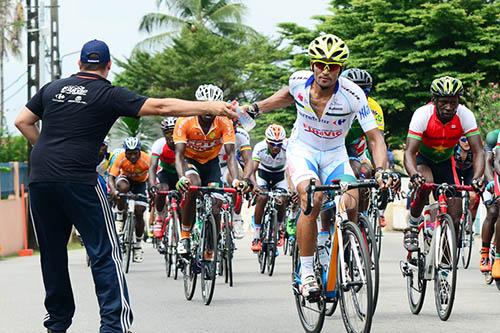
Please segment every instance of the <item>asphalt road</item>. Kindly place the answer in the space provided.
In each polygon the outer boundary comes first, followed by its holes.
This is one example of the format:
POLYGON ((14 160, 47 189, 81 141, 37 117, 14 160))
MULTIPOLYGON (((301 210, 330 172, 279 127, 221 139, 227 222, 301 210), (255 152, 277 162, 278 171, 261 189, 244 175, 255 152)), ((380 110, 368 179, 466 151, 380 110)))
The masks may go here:
MULTIPOLYGON (((183 332, 301 332, 302 328, 299 321, 290 284, 290 273, 291 259, 287 256, 278 256, 274 276, 261 275, 258 271, 257 258, 249 251, 249 236, 239 242, 234 267, 235 286, 231 289, 221 281, 217 283, 214 298, 210 307, 202 303, 199 287, 192 301, 185 301, 182 281, 166 278, 162 257, 148 244, 145 249, 145 261, 140 264, 133 264, 127 278, 135 320, 132 329, 133 333, 183 332)), ((440 321, 435 310, 432 282, 430 286, 422 312, 417 316, 411 314, 407 303, 405 281, 400 273, 399 262, 403 255, 401 233, 387 233, 384 238, 381 262, 380 297, 371 332, 500 332, 500 293, 494 285, 486 286, 483 277, 478 270, 479 239, 476 238, 473 261, 469 270, 459 269, 456 299, 452 315, 447 322, 440 321)), ((43 289, 38 256, 0 260, 0 333, 28 333, 45 332, 42 326, 42 320, 45 313, 43 306, 43 289)), ((85 266, 85 250, 72 250, 70 254, 70 268, 77 308, 72 327, 68 332, 77 333, 98 332, 99 316, 90 270, 85 266)), ((336 313, 325 321, 323 332, 345 332, 338 308, 336 313)))

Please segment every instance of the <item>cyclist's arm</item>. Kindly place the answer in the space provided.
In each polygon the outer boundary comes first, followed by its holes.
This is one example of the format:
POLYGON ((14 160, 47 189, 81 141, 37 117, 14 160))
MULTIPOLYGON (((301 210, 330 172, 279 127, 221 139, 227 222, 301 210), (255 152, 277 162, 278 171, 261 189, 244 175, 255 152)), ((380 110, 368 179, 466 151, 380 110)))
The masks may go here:
POLYGON ((39 137, 40 132, 36 124, 40 119, 38 116, 26 107, 23 108, 16 118, 15 125, 26 139, 29 141, 31 145, 35 145, 39 137))
POLYGON ((186 147, 186 143, 176 143, 175 146, 175 167, 179 177, 180 178, 184 176, 187 170, 187 164, 185 160, 184 155, 186 147))
POLYGON ((108 184, 111 193, 115 193, 116 191, 115 181, 116 177, 110 173, 108 176, 108 184))
POLYGON ((404 154, 404 164, 406 171, 410 177, 417 173, 417 166, 416 157, 419 150, 420 145, 420 141, 416 139, 411 137, 407 137, 405 153, 404 154))
POLYGON ((237 118, 236 114, 232 109, 232 104, 219 101, 205 101, 201 102, 197 101, 189 101, 172 98, 165 98, 161 99, 157 98, 148 98, 139 111, 138 116, 158 115, 165 116, 184 116, 182 117, 210 114, 216 116, 226 116, 230 118, 237 118))
POLYGON ((286 107, 294 103, 294 99, 290 92, 288 85, 279 90, 271 96, 263 100, 256 103, 259 109, 259 113, 268 112, 277 109, 286 107))
POLYGON ((474 156, 473 161, 473 168, 474 172, 473 179, 478 179, 482 177, 484 173, 485 164, 484 151, 480 135, 473 135, 467 138, 473 155, 474 156))
POLYGON ((224 144, 224 148, 227 155, 228 156, 227 161, 227 165, 229 172, 229 178, 228 180, 231 185, 234 179, 238 179, 238 165, 236 160, 235 151, 235 145, 231 143, 229 144, 224 144))
POLYGON ((246 179, 246 178, 250 179, 252 183, 255 183, 255 177, 253 172, 252 151, 251 149, 246 149, 248 150, 243 150, 240 152, 244 163, 244 168, 243 172, 244 176, 243 178, 246 179))
POLYGON ((156 184, 157 170, 159 158, 159 156, 153 155, 151 157, 151 161, 148 174, 149 174, 148 177, 150 187, 155 186, 156 184))
POLYGON ((485 173, 484 171, 485 178, 487 182, 492 181, 494 178, 494 165, 493 167, 494 161, 494 156, 492 152, 490 151, 486 151, 485 154, 485 173))
POLYGON ((368 138, 368 146, 373 158, 374 163, 376 168, 381 168, 385 169, 388 168, 388 163, 387 150, 382 132, 377 128, 365 132, 368 138))
POLYGON ((500 148, 496 148, 495 155, 495 159, 494 163, 495 171, 498 176, 500 176, 500 148))

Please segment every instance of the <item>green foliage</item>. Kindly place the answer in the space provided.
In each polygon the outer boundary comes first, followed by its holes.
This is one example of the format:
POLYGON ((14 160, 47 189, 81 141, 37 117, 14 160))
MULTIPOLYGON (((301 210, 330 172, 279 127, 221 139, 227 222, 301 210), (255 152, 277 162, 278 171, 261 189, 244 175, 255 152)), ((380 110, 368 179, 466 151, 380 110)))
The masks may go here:
POLYGON ((350 58, 346 66, 366 69, 372 74, 376 88, 372 94, 386 112, 386 127, 391 135, 404 135, 413 111, 430 99, 429 88, 431 82, 434 78, 444 75, 455 76, 463 80, 466 89, 479 81, 484 85, 488 82, 499 82, 500 62, 500 27, 498 20, 500 13, 500 2, 483 0, 460 0, 438 1, 410 0, 395 1, 383 0, 332 0, 331 14, 316 17, 318 24, 312 32, 293 23, 280 24, 282 36, 290 40, 292 44, 303 51, 293 59, 292 65, 306 67, 307 59, 303 56, 310 41, 322 32, 336 34, 349 44, 350 58))
POLYGON ((13 136, 7 133, 7 134, 0 135, 0 146, 2 147, 0 150, 0 162, 11 162, 16 161, 23 162, 27 161, 27 142, 25 138, 21 136, 13 136))
MULTIPOLYGON (((195 91, 199 85, 211 83, 217 85, 224 90, 225 98, 229 100, 235 99, 243 103, 251 102, 267 97, 286 84, 291 71, 286 61, 290 56, 290 49, 279 49, 279 42, 270 40, 260 35, 249 41, 239 42, 214 34, 208 31, 199 31, 195 34, 185 31, 178 39, 174 39, 172 46, 164 49, 162 52, 152 55, 142 51, 138 51, 125 61, 115 61, 125 70, 116 76, 114 83, 128 88, 146 96, 179 98, 193 100, 195 91)), ((273 120, 289 126, 291 122, 289 112, 283 114, 276 112, 270 115, 273 120)), ((264 117, 258 121, 259 126, 254 130, 258 134, 263 131, 262 122, 268 117, 264 117)))
POLYGON ((479 127, 483 136, 489 132, 500 127, 499 125, 500 113, 500 89, 498 83, 490 83, 485 87, 481 86, 480 82, 476 82, 470 86, 466 93, 467 106, 474 112, 479 127))

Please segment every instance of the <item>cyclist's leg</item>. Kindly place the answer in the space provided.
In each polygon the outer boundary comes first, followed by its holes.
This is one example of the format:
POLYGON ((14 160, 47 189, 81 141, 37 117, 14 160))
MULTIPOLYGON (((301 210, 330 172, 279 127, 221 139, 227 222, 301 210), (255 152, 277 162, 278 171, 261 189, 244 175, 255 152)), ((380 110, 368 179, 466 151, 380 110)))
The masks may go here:
MULTIPOLYGON (((117 232, 120 233, 122 232, 123 226, 127 216, 125 211, 126 209, 126 200, 118 198, 116 202, 116 207, 117 211, 115 225, 117 232)), ((121 175, 115 179, 116 187, 117 191, 124 194, 129 192, 130 188, 129 180, 125 176, 121 175)))
MULTIPOLYGON (((193 222, 195 217, 196 212, 195 208, 196 200, 197 193, 189 191, 185 194, 184 205, 181 210, 182 217, 181 220, 181 239, 189 239, 193 222)), ((186 175, 192 185, 197 186, 201 186, 201 181, 198 169, 195 161, 186 159, 188 163, 188 169, 186 175)))
MULTIPOLYGON (((147 205, 147 198, 138 198, 135 202, 134 210, 135 224, 135 229, 136 241, 134 247, 134 262, 143 262, 142 240, 144 233, 145 226, 144 217, 144 213, 146 209, 147 205)), ((140 194, 146 196, 146 182, 130 182, 130 191, 134 194, 140 194)))

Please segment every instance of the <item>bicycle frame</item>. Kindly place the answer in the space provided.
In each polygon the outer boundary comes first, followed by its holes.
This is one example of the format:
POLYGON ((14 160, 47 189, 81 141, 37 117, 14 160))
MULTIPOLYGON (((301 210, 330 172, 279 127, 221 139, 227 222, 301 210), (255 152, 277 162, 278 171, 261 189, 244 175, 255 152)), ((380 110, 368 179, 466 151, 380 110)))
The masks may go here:
POLYGON ((174 190, 169 191, 158 191, 157 194, 166 196, 165 201, 165 205, 166 213, 165 218, 163 222, 161 231, 162 235, 164 235, 167 227, 168 229, 168 240, 169 248, 166 249, 167 253, 172 254, 174 244, 172 243, 173 228, 175 228, 175 231, 179 238, 181 232, 180 223, 170 223, 170 221, 175 221, 175 216, 178 215, 178 204, 177 200, 178 192, 174 190))

